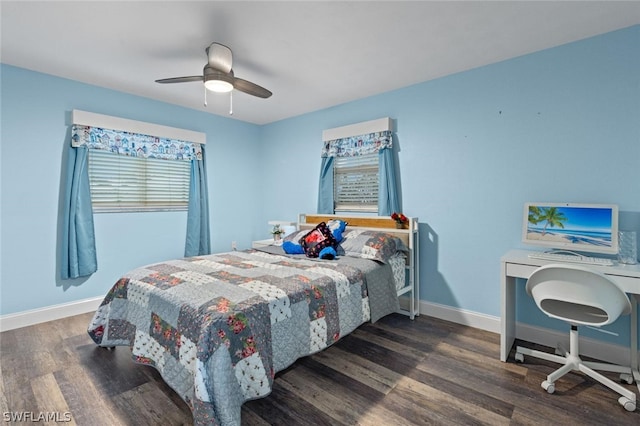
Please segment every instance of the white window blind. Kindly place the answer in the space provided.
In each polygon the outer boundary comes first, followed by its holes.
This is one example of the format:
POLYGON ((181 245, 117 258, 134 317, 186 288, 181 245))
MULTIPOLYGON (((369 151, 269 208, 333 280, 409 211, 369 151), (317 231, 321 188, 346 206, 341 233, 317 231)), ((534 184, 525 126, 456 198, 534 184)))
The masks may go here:
POLYGON ((92 203, 94 212, 148 211, 187 210, 189 198, 190 168, 190 161, 175 161, 150 158, 131 157, 94 149, 89 151, 89 172, 92 203))
POLYGON ((378 154, 371 154, 369 155, 347 157, 334 157, 334 195, 335 211, 353 211, 378 212, 378 191, 379 173, 378 154))

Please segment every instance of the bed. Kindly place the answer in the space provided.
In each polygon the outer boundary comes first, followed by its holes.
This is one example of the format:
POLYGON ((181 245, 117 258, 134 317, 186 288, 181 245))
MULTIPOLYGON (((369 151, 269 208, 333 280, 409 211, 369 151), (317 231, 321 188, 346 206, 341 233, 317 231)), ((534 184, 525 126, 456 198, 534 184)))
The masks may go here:
MULTIPOLYGON (((301 215, 298 231, 284 239, 295 244, 299 237, 326 224, 326 221, 347 221, 335 259, 311 258, 304 254, 289 254, 280 246, 276 246, 171 260, 134 269, 118 279, 106 296, 89 324, 88 333, 98 346, 130 346, 134 361, 155 367, 164 379, 191 408, 195 424, 239 425, 241 408, 245 401, 266 396, 270 393, 275 374, 293 364, 297 359, 323 350, 367 321, 373 322, 390 313, 401 311, 397 297, 406 284, 406 277, 398 271, 398 263, 406 268, 412 257, 413 233, 394 229, 390 218, 344 218, 301 215)), ((417 219, 410 218, 410 227, 417 226, 417 219)))

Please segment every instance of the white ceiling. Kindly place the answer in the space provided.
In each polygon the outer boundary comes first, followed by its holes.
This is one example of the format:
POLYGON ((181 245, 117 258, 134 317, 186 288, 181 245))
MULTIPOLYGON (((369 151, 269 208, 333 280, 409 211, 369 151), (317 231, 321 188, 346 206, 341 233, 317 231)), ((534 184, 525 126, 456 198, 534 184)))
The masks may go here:
POLYGON ((261 85, 274 93, 270 99, 259 99, 234 90, 232 118, 259 124, 268 123, 459 72, 640 23, 640 1, 458 1, 320 2, 298 1, 281 2, 209 1, 83 1, 4 1, 0 2, 1 24, 1 59, 3 63, 121 91, 228 117, 229 96, 209 93, 208 107, 204 108, 204 88, 200 82, 165 85, 154 83, 156 79, 201 74, 206 61, 205 48, 214 40, 233 49, 235 75, 261 85))

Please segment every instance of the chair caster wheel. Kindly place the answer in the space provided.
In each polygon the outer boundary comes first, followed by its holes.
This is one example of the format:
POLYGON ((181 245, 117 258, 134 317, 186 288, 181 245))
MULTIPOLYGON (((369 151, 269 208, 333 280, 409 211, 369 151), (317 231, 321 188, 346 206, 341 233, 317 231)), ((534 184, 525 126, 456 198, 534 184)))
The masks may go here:
POLYGON ((636 402, 629 399, 623 396, 618 399, 618 402, 623 406, 626 411, 632 412, 636 410, 636 402))
POLYGON ((623 383, 624 382, 629 385, 633 384, 633 376, 630 374, 625 373, 621 373, 620 375, 620 379, 623 383))
POLYGON ((541 387, 546 390, 549 394, 553 394, 555 390, 555 386, 554 383, 549 382, 546 380, 541 383, 541 387))
POLYGON ((518 351, 515 355, 515 361, 519 363, 524 363, 524 355, 522 353, 518 353, 518 351))

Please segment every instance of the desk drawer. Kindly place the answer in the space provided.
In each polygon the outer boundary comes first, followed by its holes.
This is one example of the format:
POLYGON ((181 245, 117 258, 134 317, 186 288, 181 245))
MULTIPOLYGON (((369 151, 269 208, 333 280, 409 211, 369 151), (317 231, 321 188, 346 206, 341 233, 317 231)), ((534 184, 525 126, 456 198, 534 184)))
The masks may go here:
MULTIPOLYGON (((620 271, 609 269, 610 267, 597 267, 599 268, 594 268, 606 275, 618 284, 623 291, 633 294, 640 294, 640 280, 638 277, 622 275, 620 271)), ((539 265, 531 265, 516 263, 510 263, 505 263, 506 272, 506 276, 511 277, 523 278, 528 279, 533 272, 541 266, 539 265)))
POLYGON ((610 274, 605 272, 605 274, 610 278, 624 291, 628 293, 636 294, 640 294, 640 280, 637 278, 625 276, 621 276, 614 273, 610 274))
POLYGON ((509 276, 521 278, 528 278, 535 270, 539 268, 539 266, 518 264, 514 263, 506 263, 506 275, 509 276))

